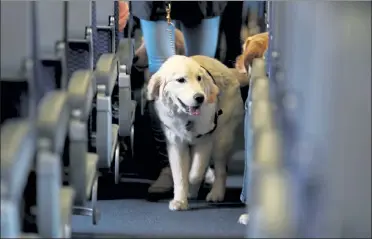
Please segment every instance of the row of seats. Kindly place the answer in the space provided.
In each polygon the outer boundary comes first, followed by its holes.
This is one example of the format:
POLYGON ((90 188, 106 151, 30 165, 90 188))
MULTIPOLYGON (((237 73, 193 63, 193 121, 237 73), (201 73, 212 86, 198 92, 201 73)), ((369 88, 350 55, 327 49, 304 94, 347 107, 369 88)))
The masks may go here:
POLYGON ((246 119, 245 123, 247 164, 246 177, 248 184, 249 219, 247 234, 247 238, 371 238, 371 95, 370 89, 371 77, 371 2, 352 3, 348 2, 325 2, 314 5, 308 2, 284 2, 268 1, 268 17, 269 47, 265 61, 257 60, 253 63, 249 99, 246 103, 246 119), (348 28, 344 27, 347 22, 348 28))
POLYGON ((277 97, 270 95, 270 90, 275 93, 272 84, 267 76, 267 65, 263 59, 256 59, 253 63, 251 74, 248 98, 246 102, 246 120, 245 124, 246 138, 246 151, 249 168, 246 168, 246 173, 249 177, 249 183, 246 195, 251 195, 249 201, 249 209, 250 218, 248 234, 248 238, 262 238, 285 237, 289 235, 290 227, 289 223, 290 219, 285 217, 291 214, 291 208, 286 206, 290 204, 290 198, 288 197, 290 180, 283 164, 283 158, 282 149, 283 143, 277 116, 274 109, 281 108, 274 99, 277 97))
MULTIPOLYGON (((83 1, 67 2, 62 1, 18 2, 1 2, 1 84, 9 86, 9 92, 23 82, 27 85, 24 115, 6 120, 1 126, 1 237, 8 238, 30 237, 49 238, 71 238, 71 214, 91 216, 93 225, 98 223, 99 213, 96 205, 97 197, 98 177, 102 174, 110 173, 115 175, 115 183, 119 183, 119 165, 120 155, 119 138, 133 138, 134 129, 133 125, 136 103, 131 99, 130 72, 133 49, 132 39, 121 39, 118 30, 118 2, 83 1)), ((2 97, 2 111, 5 111, 6 99, 2 97)))

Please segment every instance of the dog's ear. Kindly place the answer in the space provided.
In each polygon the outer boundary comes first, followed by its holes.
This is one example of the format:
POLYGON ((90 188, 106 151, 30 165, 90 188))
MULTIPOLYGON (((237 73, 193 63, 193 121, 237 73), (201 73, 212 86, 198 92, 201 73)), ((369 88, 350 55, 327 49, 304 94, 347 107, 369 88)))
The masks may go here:
POLYGON ((156 73, 150 78, 149 82, 147 86, 147 99, 151 101, 151 100, 155 100, 159 97, 161 82, 161 78, 159 74, 157 73, 156 73))
POLYGON ((252 39, 252 37, 248 37, 244 42, 244 45, 243 43, 242 48, 243 52, 244 52, 252 39))
POLYGON ((257 34, 253 36, 248 38, 245 44, 244 53, 243 51, 244 63, 244 64, 247 70, 252 63, 255 58, 261 58, 263 57, 266 50, 267 50, 268 46, 269 37, 268 32, 264 32, 264 33, 257 34))
POLYGON ((243 45, 242 46, 242 54, 237 57, 236 59, 235 68, 241 73, 247 73, 247 69, 249 65, 251 60, 249 55, 249 51, 247 48, 252 40, 252 36, 246 38, 243 45))
POLYGON ((212 80, 210 87, 209 95, 208 97, 208 101, 206 102, 210 103, 214 103, 216 100, 219 94, 219 89, 213 82, 212 80))
POLYGON ((219 94, 219 89, 217 85, 216 85, 211 77, 206 71, 207 70, 203 69, 204 73, 204 78, 205 82, 207 85, 206 89, 207 97, 207 103, 214 103, 216 100, 219 94))
POLYGON ((235 70, 236 68, 239 72, 244 74, 248 72, 247 71, 244 60, 244 56, 243 55, 239 55, 236 59, 235 66, 235 70))

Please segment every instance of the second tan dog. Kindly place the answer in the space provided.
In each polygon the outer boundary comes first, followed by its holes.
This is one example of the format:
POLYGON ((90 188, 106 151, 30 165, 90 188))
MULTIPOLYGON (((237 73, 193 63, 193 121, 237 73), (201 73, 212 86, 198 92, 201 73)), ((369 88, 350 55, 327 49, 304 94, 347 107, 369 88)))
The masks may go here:
POLYGON ((269 42, 269 37, 268 32, 263 32, 265 33, 260 33, 247 38, 244 43, 242 49, 243 47, 243 53, 239 56, 237 57, 235 67, 240 73, 247 73, 249 76, 250 70, 250 68, 254 58, 263 58, 266 51, 267 51, 269 42))

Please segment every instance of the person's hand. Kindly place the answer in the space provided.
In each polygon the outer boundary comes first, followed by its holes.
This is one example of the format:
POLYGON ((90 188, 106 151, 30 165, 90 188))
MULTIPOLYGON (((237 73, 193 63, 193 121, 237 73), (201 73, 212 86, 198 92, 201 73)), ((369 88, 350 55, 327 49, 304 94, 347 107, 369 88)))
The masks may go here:
POLYGON ((124 29, 127 23, 129 16, 129 6, 128 2, 120 0, 119 3, 119 32, 123 32, 124 29))

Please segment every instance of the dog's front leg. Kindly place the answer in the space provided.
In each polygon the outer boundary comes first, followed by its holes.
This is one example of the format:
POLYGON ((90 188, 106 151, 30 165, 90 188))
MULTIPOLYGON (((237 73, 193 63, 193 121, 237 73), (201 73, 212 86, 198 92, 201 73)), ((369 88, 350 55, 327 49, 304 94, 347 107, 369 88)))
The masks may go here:
POLYGON ((211 152, 212 152, 213 144, 212 140, 209 140, 203 143, 195 144, 192 148, 192 164, 189 176, 189 180, 190 184, 189 189, 189 198, 196 198, 205 174, 207 169, 210 164, 211 152))
POLYGON ((223 137, 217 137, 214 143, 214 149, 212 153, 212 157, 214 162, 215 174, 215 180, 212 186, 211 190, 207 196, 206 200, 212 202, 219 202, 224 200, 227 174, 226 168, 228 160, 231 156, 233 143, 232 139, 234 138, 233 131, 228 131, 226 130, 217 135, 223 135, 223 137))
POLYGON ((188 207, 188 201, 187 197, 189 188, 188 176, 190 168, 190 158, 188 145, 181 143, 177 144, 168 144, 168 150, 169 160, 171 168, 174 184, 174 198, 170 201, 169 205, 169 209, 173 211, 186 210, 188 207))

